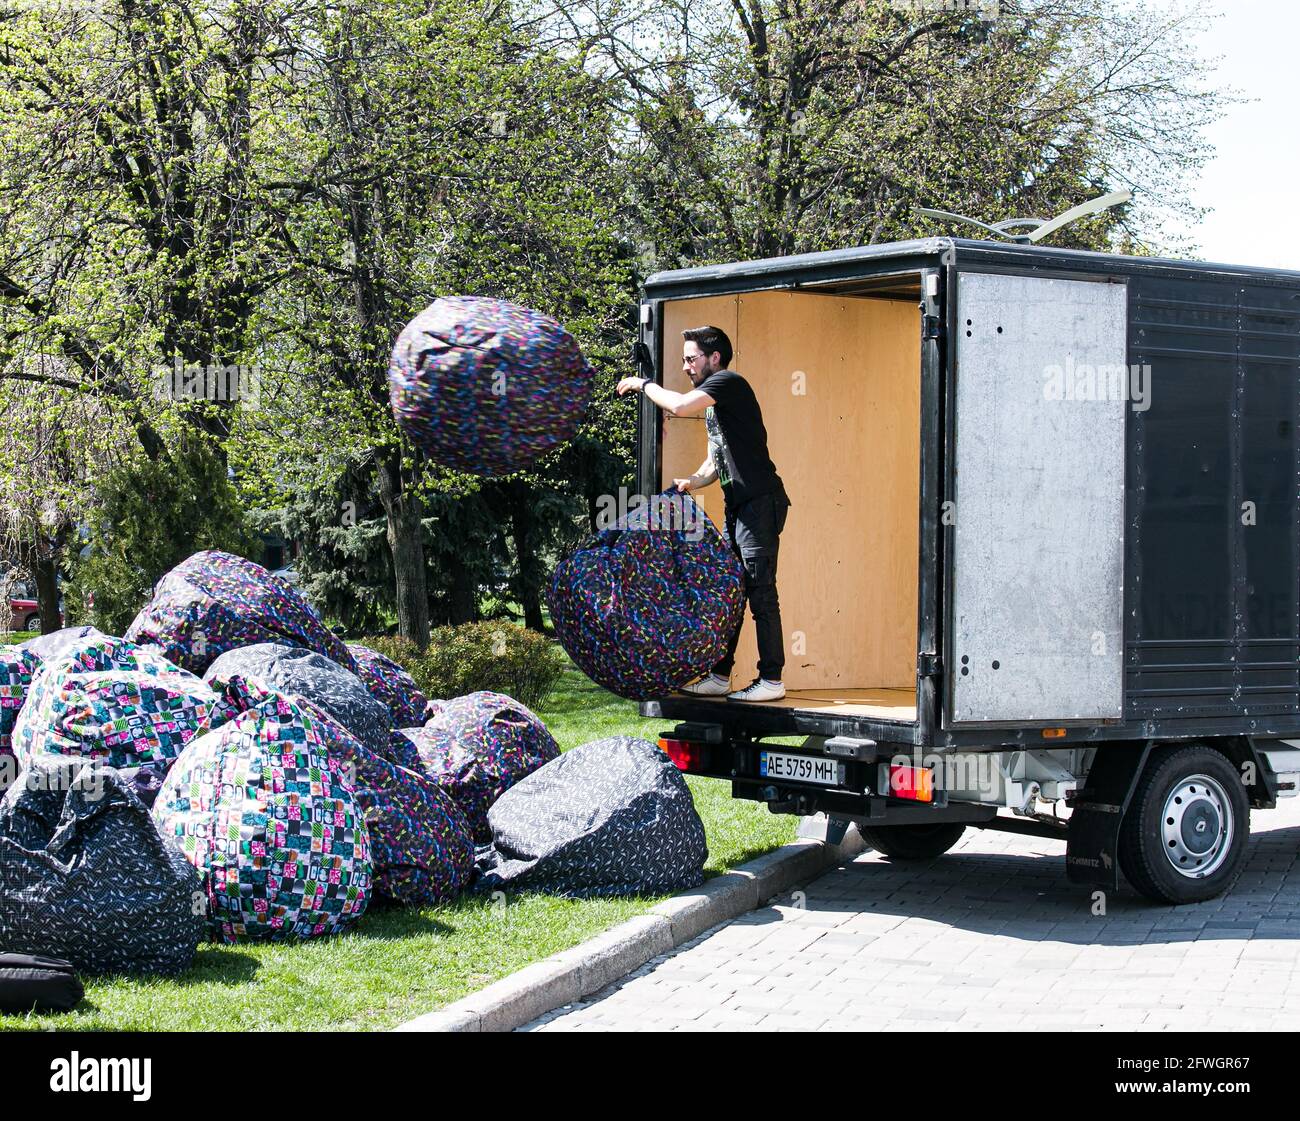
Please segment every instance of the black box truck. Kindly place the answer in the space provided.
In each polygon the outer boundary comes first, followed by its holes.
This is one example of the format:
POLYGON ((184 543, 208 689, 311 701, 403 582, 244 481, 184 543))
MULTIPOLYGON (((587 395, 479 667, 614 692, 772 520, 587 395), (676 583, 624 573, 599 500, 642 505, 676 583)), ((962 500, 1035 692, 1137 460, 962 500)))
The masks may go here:
MULTIPOLYGON (((642 703, 642 715, 673 721, 662 742, 680 768, 731 782, 734 796, 765 802, 775 812, 827 815, 834 829, 855 821, 869 844, 898 859, 936 857, 972 826, 1062 837, 1070 879, 1115 888, 1121 872, 1145 896, 1172 903, 1211 898, 1231 885, 1243 860, 1251 811, 1296 794, 1300 761, 1300 273, 944 238, 662 272, 645 281, 637 351, 644 374, 682 392, 681 330, 710 323, 725 329, 763 408, 771 453, 791 499, 777 573, 787 650, 784 700, 764 705, 676 694, 642 703)), ((707 454, 703 421, 665 415, 641 399, 637 489, 649 497, 696 469, 707 454)), ((753 664, 752 624, 746 622, 736 665, 753 664)), ((720 523, 722 497, 715 485, 697 496, 720 523)))

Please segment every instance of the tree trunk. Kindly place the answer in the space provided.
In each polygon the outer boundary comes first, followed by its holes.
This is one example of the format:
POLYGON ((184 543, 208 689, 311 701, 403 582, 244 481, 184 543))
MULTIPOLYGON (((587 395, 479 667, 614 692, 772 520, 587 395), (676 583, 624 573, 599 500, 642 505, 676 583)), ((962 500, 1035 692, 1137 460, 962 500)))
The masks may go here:
POLYGON ((542 581, 541 564, 536 555, 532 529, 534 515, 527 491, 523 486, 516 484, 511 487, 511 509, 512 531, 516 554, 520 602, 523 609, 525 626, 539 633, 543 631, 543 620, 540 589, 542 581))
POLYGON ((479 618, 476 586, 469 566, 456 563, 453 567, 450 603, 450 622, 454 625, 475 622, 479 618))
POLYGON ((399 460, 387 458, 380 462, 378 473, 380 497, 386 513, 388 541, 394 564, 399 635, 412 641, 422 651, 428 647, 430 632, 428 598, 421 520, 421 503, 416 495, 403 489, 399 460))
POLYGON ((50 633, 61 628, 59 608, 59 594, 57 580, 57 562, 53 556, 43 556, 38 553, 33 559, 31 567, 34 580, 42 633, 50 633))

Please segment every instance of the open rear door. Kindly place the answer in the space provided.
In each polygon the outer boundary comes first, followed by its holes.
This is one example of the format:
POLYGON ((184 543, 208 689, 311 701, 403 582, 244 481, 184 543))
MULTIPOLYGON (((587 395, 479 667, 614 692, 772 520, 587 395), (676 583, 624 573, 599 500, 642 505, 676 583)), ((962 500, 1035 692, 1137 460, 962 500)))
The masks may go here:
POLYGON ((949 401, 953 408, 948 507, 948 616, 946 725, 1062 723, 1120 718, 1123 704, 1123 577, 1125 426, 1128 392, 1126 285, 1104 278, 1094 281, 964 272, 958 274, 949 401))

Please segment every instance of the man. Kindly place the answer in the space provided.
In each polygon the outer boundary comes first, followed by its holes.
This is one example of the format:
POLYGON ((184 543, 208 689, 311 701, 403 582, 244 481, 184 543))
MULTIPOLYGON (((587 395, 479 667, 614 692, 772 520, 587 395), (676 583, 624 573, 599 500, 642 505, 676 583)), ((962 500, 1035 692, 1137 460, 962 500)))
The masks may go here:
POLYGON ((689 493, 720 481, 724 496, 727 541, 743 562, 745 591, 755 623, 758 648, 758 677, 746 688, 730 693, 730 679, 740 628, 731 637, 726 654, 705 677, 681 691, 699 696, 728 695, 728 699, 755 702, 779 700, 786 695, 782 679, 784 651, 776 577, 779 538, 790 502, 768 453, 766 432, 757 400, 747 380, 729 368, 734 352, 728 336, 716 326, 706 326, 683 331, 683 368, 694 388, 687 394, 676 393, 642 377, 625 378, 616 386, 619 395, 640 390, 657 406, 677 417, 705 416, 710 455, 693 476, 673 480, 679 492, 689 493))

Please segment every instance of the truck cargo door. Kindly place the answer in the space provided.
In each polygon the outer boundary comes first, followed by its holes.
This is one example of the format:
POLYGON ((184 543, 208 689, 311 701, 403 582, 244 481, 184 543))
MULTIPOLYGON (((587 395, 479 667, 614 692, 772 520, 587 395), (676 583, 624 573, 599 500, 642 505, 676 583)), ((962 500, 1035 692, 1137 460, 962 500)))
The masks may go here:
POLYGON ((1121 717, 1123 697, 1123 572, 1125 427, 1131 381, 1126 346, 1127 290, 1123 283, 960 272, 951 332, 956 360, 950 367, 949 488, 943 517, 948 551, 947 701, 944 724, 1050 724, 1121 717))

